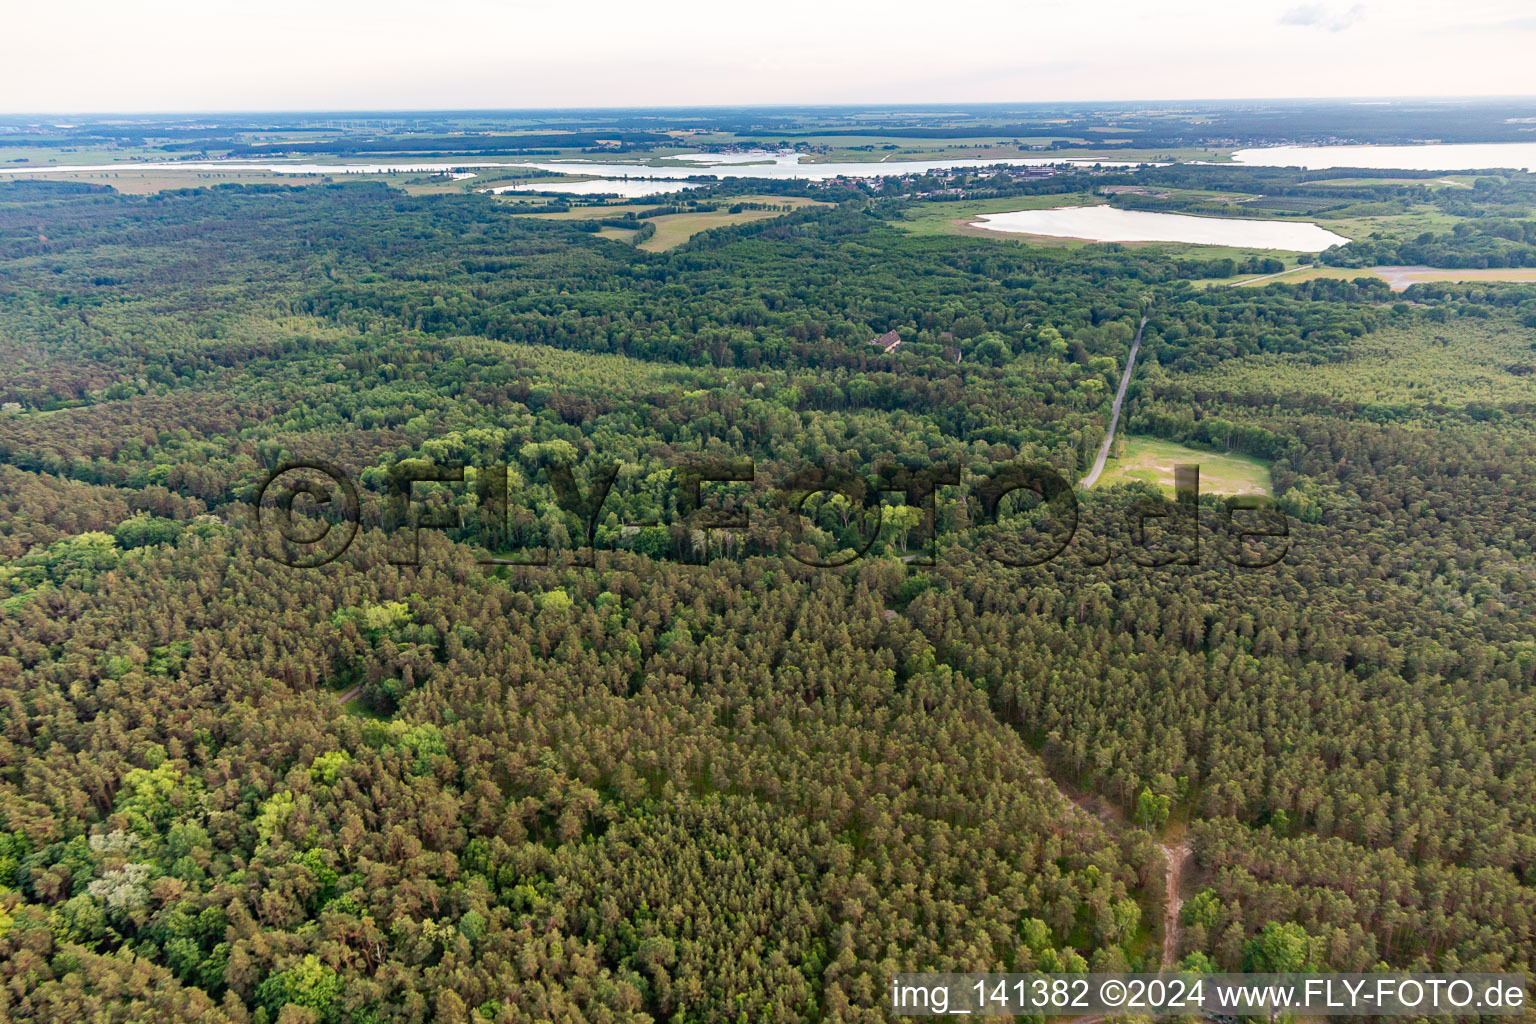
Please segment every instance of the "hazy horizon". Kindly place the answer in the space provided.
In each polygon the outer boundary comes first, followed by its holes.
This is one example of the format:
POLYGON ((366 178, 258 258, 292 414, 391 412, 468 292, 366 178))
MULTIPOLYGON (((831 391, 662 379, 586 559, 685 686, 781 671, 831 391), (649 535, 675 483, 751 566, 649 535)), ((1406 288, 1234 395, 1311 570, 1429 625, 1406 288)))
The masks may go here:
POLYGON ((214 9, 173 0, 155 0, 130 8, 94 0, 68 9, 25 7, 9 15, 19 46, 0 106, 5 114, 417 111, 617 108, 715 106, 812 106, 1024 102, 1117 102, 1128 96, 1168 96, 1167 101, 1418 97, 1474 99, 1530 95, 1527 54, 1536 37, 1536 19, 1523 4, 1484 0, 1449 8, 1431 3, 1265 2, 1239 8, 1209 0, 1182 0, 1155 10, 1121 0, 1091 8, 1054 1, 1023 6, 988 0, 958 19, 905 0, 872 13, 791 0, 767 14, 675 0, 647 5, 638 24, 634 5, 592 0, 575 11, 533 6, 510 8, 476 0, 435 18, 399 0, 347 1, 320 8, 284 0, 258 11, 214 9))
POLYGON ((364 107, 274 107, 268 106, 166 109, 136 108, 65 109, 0 111, 0 116, 7 119, 69 117, 154 117, 241 116, 281 114, 348 116, 413 115, 492 115, 499 114, 713 110, 795 111, 800 110, 910 110, 932 114, 950 107, 962 110, 986 107, 1021 108, 1032 106, 1102 107, 1136 109, 1188 105, 1309 103, 1375 105, 1418 103, 1536 102, 1536 92, 1503 94, 1337 95, 1302 96, 1290 95, 1229 97, 1174 96, 1148 99, 1039 100, 1033 99, 946 100, 922 103, 898 100, 875 102, 774 103, 770 101, 746 103, 600 104, 532 106, 434 107, 392 106, 364 107))

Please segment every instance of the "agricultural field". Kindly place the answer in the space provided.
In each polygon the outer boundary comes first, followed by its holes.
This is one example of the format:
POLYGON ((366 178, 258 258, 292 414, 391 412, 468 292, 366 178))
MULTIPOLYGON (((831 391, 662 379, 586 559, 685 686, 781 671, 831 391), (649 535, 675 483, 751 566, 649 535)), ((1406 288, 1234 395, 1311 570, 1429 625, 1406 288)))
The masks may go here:
POLYGON ((1261 460, 1239 454, 1213 452, 1155 438, 1130 436, 1116 442, 1117 455, 1114 450, 1094 488, 1104 488, 1134 482, 1155 486, 1170 495, 1174 494, 1174 472, 1177 465, 1199 465, 1199 492, 1220 495, 1272 495, 1272 486, 1269 467, 1261 460))

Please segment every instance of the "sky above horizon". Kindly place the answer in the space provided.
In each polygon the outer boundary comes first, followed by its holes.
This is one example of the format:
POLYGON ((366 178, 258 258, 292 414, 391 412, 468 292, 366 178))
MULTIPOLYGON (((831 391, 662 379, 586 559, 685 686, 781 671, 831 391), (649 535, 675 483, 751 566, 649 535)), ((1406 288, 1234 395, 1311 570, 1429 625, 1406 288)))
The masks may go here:
POLYGON ((852 6, 793 0, 751 7, 689 0, 580 0, 569 5, 469 0, 437 7, 400 0, 335 0, 322 4, 274 0, 256 6, 143 0, 137 4, 84 0, 70 5, 16 4, 4 14, 10 44, 0 103, 2 113, 511 108, 596 106, 1083 101, 1315 97, 1527 95, 1533 92, 1529 57, 1536 40, 1536 13, 1527 0, 1250 2, 1171 0, 1164 3, 980 0, 952 7, 904 0, 852 6))

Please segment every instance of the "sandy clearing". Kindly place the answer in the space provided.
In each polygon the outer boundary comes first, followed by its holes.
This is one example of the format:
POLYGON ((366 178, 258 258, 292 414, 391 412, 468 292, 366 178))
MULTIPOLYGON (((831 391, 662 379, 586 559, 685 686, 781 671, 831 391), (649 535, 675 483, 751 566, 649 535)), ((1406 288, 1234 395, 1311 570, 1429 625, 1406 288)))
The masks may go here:
POLYGON ((1370 270, 1387 280, 1393 291, 1404 291, 1413 284, 1431 282, 1536 282, 1536 268, 1449 269, 1424 266, 1377 266, 1370 270))

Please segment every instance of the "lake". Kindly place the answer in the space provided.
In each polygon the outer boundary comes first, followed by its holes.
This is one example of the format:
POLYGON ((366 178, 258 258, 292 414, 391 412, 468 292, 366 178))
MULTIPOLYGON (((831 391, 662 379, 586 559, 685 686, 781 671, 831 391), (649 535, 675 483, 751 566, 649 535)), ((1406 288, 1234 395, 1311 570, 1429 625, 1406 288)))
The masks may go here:
POLYGON ((854 177, 890 176, 921 173, 941 169, 995 166, 1048 166, 1066 162, 1086 166, 1124 167, 1141 166, 1135 163, 1029 158, 991 159, 939 159, 873 162, 803 163, 801 154, 760 151, 737 153, 688 153, 666 158, 684 163, 659 166, 574 160, 565 161, 461 160, 432 163, 420 162, 323 163, 266 161, 124 161, 119 163, 83 165, 50 164, 0 167, 0 175, 14 175, 141 170, 195 171, 251 171, 313 175, 417 173, 443 173, 481 169, 538 169, 567 174, 590 174, 609 179, 635 178, 673 180, 702 175, 821 181, 843 176, 854 177))
POLYGON ((992 230, 1108 242, 1160 241, 1313 252, 1350 241, 1311 222, 1209 217, 1124 210, 1105 205, 1008 212, 979 216, 973 225, 992 230))
POLYGON ((1328 146, 1282 146, 1240 150, 1233 154, 1233 161, 1244 165, 1292 167, 1314 170, 1347 167, 1355 168, 1442 171, 1495 168, 1516 168, 1528 170, 1536 166, 1536 142, 1522 143, 1328 146))
POLYGON ((840 177, 871 177, 919 174, 941 169, 970 169, 997 165, 1016 166, 1049 166, 1060 164, 1113 167, 1134 167, 1143 165, 1130 162, 1104 162, 1040 158, 895 160, 864 162, 807 163, 801 154, 757 151, 748 153, 697 153, 681 154, 666 159, 686 162, 692 166, 655 166, 577 161, 534 162, 526 165, 540 169, 570 173, 587 173, 609 177, 639 176, 661 178, 684 178, 696 175, 823 181, 840 177))
POLYGON ((596 179, 583 181, 549 182, 538 181, 478 190, 498 194, 517 192, 546 192, 589 196, 594 195, 614 195, 626 198, 636 198, 702 187, 700 184, 674 181, 596 179))
MULTIPOLYGON (((965 169, 990 166, 1049 166, 1059 164, 1112 167, 1159 166, 1134 162, 1032 157, 993 159, 950 158, 861 162, 808 163, 800 153, 760 151, 700 152, 668 156, 669 166, 647 166, 643 164, 581 161, 458 160, 449 162, 339 163, 260 161, 124 161, 119 163, 83 165, 49 164, 0 167, 0 176, 12 175, 125 170, 250 171, 316 175, 421 173, 503 168, 533 168, 572 173, 588 173, 610 178, 637 177, 676 179, 698 174, 821 181, 836 177, 863 177, 913 174, 942 169, 965 169)), ((1342 167, 1444 171, 1499 167, 1536 168, 1536 142, 1526 143, 1384 146, 1281 146, 1238 150, 1233 161, 1249 166, 1295 166, 1311 169, 1342 167)))

